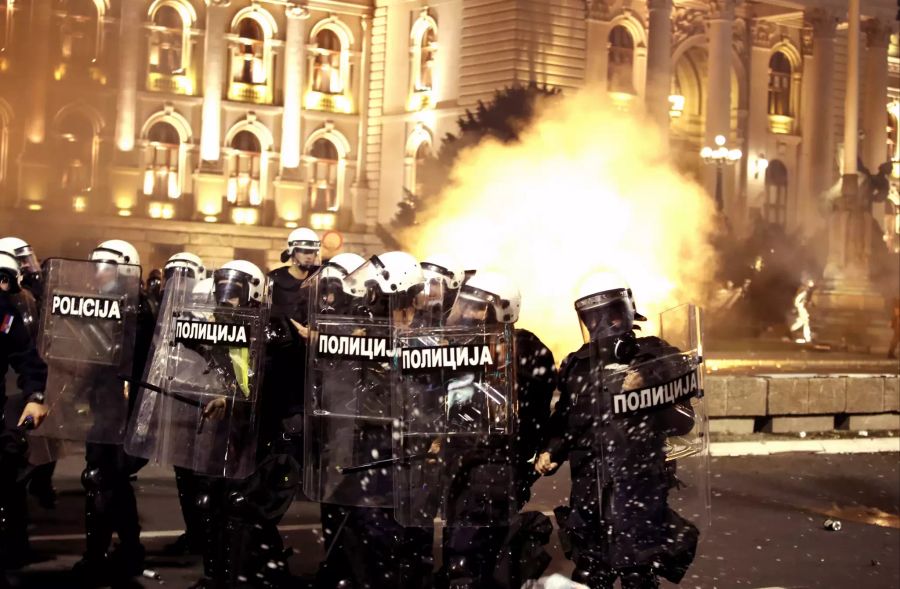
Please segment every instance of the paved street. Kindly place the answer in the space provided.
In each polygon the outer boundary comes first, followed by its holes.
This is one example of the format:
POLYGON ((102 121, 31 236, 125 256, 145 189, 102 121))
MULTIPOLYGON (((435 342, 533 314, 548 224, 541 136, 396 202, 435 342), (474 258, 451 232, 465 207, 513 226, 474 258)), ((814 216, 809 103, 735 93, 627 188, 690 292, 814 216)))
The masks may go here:
MULTIPOLYGON (((794 454, 716 458, 712 460, 713 521, 698 558, 682 586, 709 588, 803 588, 807 587, 893 589, 900 586, 900 474, 897 453, 838 455, 794 454), (830 516, 841 520, 844 528, 839 532, 824 531, 822 524, 830 516)), ((33 505, 33 544, 47 559, 23 570, 18 580, 22 587, 48 589, 73 586, 66 572, 79 556, 83 498, 77 478, 81 468, 79 457, 71 456, 60 464, 56 483, 60 493, 60 505, 51 513, 33 505)), ((173 479, 167 471, 150 467, 139 473, 139 502, 149 551, 157 552, 177 535, 181 526, 173 479)), ((296 574, 311 574, 322 555, 316 505, 296 501, 284 522, 283 530, 289 544, 297 550, 290 564, 296 574)), ((161 574, 166 587, 186 587, 200 572, 198 559, 172 560, 152 555, 150 565, 161 574)), ((547 512, 567 499, 568 475, 563 469, 556 477, 540 481, 530 508, 547 512)), ((552 571, 567 573, 572 568, 562 555, 554 535, 552 571)), ((158 582, 144 579, 134 586, 155 587, 158 582)))

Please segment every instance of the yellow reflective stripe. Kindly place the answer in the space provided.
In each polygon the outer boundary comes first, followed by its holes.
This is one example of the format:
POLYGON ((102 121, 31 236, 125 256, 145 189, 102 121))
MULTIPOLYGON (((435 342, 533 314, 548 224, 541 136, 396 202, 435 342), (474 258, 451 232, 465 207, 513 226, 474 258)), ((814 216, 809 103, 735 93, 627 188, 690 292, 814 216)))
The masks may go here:
POLYGON ((249 397, 249 348, 229 348, 229 355, 231 359, 237 381, 245 398, 249 397))

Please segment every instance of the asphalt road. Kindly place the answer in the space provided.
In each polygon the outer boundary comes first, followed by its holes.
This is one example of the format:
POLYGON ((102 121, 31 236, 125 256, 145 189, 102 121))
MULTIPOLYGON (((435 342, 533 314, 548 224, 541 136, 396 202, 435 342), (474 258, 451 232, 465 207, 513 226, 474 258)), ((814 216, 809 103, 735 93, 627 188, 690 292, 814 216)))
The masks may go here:
MULTIPOLYGON (((682 587, 715 588, 803 588, 807 587, 889 589, 900 587, 900 470, 896 453, 844 455, 785 454, 776 456, 713 458, 711 463, 712 505, 711 525, 704 535, 697 560, 683 582, 682 587), (824 530, 823 522, 831 516, 842 520, 843 528, 838 532, 824 530)), ((78 479, 82 466, 77 454, 61 461, 55 483, 60 493, 59 507, 50 512, 32 504, 32 543, 44 559, 22 570, 14 580, 20 587, 50 589, 75 586, 67 572, 82 552, 83 497, 78 479)), ((161 574, 165 587, 186 587, 199 575, 200 565, 198 558, 168 559, 155 554, 178 534, 182 525, 172 475, 164 469, 148 467, 141 472, 137 486, 150 566, 161 574)), ((316 504, 295 502, 282 524, 286 542, 296 550, 290 564, 294 574, 312 575, 323 553, 316 504)), ((554 477, 539 481, 529 508, 548 512, 568 499, 568 473, 564 468, 554 477)), ((555 536, 550 548, 554 558, 549 572, 570 573, 571 565, 563 556, 555 536)), ((142 578, 134 586, 157 587, 159 582, 142 578)))

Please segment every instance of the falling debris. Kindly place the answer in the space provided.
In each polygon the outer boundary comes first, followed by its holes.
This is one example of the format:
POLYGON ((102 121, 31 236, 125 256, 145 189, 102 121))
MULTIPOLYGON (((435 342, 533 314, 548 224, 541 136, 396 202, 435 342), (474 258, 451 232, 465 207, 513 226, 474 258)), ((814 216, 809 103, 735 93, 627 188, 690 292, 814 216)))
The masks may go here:
POLYGON ((824 522, 824 529, 831 531, 835 531, 836 532, 841 530, 842 526, 840 520, 835 520, 829 519, 824 522))

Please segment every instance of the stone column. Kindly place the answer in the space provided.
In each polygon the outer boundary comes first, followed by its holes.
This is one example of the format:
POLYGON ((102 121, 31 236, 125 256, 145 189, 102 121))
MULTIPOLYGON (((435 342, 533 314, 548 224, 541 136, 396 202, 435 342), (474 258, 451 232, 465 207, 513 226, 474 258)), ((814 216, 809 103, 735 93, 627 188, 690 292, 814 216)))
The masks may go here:
POLYGON ((29 143, 38 144, 43 142, 46 134, 46 116, 47 86, 49 78, 48 72, 52 69, 49 62, 49 54, 51 43, 47 42, 51 37, 50 30, 51 8, 51 2, 31 2, 32 11, 29 34, 30 38, 36 40, 40 39, 45 41, 32 43, 29 49, 32 59, 32 68, 35 75, 30 76, 30 83, 28 89, 28 116, 26 124, 26 137, 29 143))
MULTIPOLYGON (((747 174, 748 206, 756 207, 761 206, 764 197, 765 185, 765 172, 759 172, 756 166, 760 154, 764 154, 768 160, 776 159, 777 153, 767 153, 768 129, 768 95, 769 63, 771 56, 772 35, 777 31, 777 27, 771 23, 760 20, 754 20, 751 25, 750 80, 754 80, 749 87, 748 117, 747 124, 747 174)), ((792 92, 798 92, 800 88, 792 88, 792 92)))
POLYGON ((305 85, 305 69, 306 65, 305 52, 306 21, 310 13, 304 6, 294 5, 286 8, 287 21, 285 47, 284 70, 284 104, 282 124, 281 168, 296 168, 300 165, 302 144, 302 109, 303 89, 305 85))
POLYGON ((717 135, 730 136, 731 100, 732 37, 733 33, 734 9, 733 0, 713 0, 710 4, 710 10, 708 18, 708 68, 706 122, 706 145, 714 145, 714 139, 717 135))
POLYGON ((667 142, 669 127, 669 111, 670 107, 668 99, 671 89, 671 76, 672 58, 671 54, 672 32, 671 18, 672 6, 672 0, 648 0, 649 18, 646 89, 646 107, 649 117, 655 122, 662 133, 664 142, 667 142))
POLYGON ((116 138, 116 146, 121 151, 130 151, 134 148, 136 132, 136 97, 138 81, 138 59, 140 35, 140 18, 142 1, 138 0, 124 0, 121 5, 119 48, 119 75, 117 101, 116 138))
POLYGON ((807 214, 815 213, 820 207, 823 193, 833 185, 835 176, 834 171, 834 120, 832 106, 834 86, 834 40, 837 21, 833 13, 820 9, 814 9, 806 14, 806 19, 812 26, 812 61, 804 69, 804 75, 809 79, 805 89, 809 91, 807 106, 802 118, 803 141, 808 147, 806 165, 806 175, 808 179, 807 214))
POLYGON ((880 164, 888 161, 886 145, 887 141, 886 114, 888 78, 888 61, 887 52, 892 28, 877 20, 869 20, 862 24, 866 36, 867 48, 864 68, 865 98, 862 123, 865 137, 862 149, 863 163, 874 173, 880 164))
POLYGON ((201 159, 207 161, 219 161, 221 149, 221 106, 226 64, 227 50, 225 41, 226 25, 226 10, 231 0, 207 0, 206 28, 205 33, 203 74, 203 98, 201 140, 201 159))
POLYGON ((844 146, 842 172, 843 180, 842 194, 853 196, 857 194, 856 184, 859 137, 860 73, 860 0, 849 0, 848 21, 847 64, 845 97, 844 102, 844 146))

